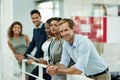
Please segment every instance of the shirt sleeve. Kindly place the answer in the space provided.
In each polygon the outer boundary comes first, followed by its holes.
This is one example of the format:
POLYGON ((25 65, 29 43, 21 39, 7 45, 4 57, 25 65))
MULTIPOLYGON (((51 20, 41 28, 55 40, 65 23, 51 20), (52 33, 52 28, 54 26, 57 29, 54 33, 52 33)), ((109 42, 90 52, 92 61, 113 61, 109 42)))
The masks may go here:
POLYGON ((66 46, 64 42, 63 45, 63 50, 61 59, 60 64, 65 64, 63 65, 67 67, 70 61, 70 55, 68 54, 65 46, 66 46))
MULTIPOLYGON (((30 43, 30 44, 27 49, 24 55, 26 59, 27 55, 25 54, 31 54, 31 53, 35 47, 34 37, 33 35, 32 40, 30 43)), ((33 34, 34 36, 34 31, 35 32, 33 29, 33 34)))
POLYGON ((90 54, 91 48, 91 44, 85 41, 86 42, 82 42, 77 48, 78 48, 78 57, 75 65, 73 66, 75 67, 81 71, 84 72, 85 68, 87 67, 90 54))

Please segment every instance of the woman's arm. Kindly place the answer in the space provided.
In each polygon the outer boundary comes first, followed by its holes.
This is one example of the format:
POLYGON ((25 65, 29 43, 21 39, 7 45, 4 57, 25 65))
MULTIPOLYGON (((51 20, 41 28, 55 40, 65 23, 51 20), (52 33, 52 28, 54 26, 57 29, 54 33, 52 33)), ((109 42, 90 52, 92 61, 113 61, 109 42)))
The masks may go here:
POLYGON ((15 56, 17 54, 13 46, 14 45, 12 45, 10 40, 7 41, 9 42, 7 42, 9 47, 15 56))
POLYGON ((18 61, 19 59, 19 57, 14 48, 13 45, 12 45, 10 40, 7 41, 9 42, 7 42, 9 47, 16 58, 18 61))
POLYGON ((30 40, 28 36, 28 35, 25 34, 24 37, 28 46, 30 45, 30 40))

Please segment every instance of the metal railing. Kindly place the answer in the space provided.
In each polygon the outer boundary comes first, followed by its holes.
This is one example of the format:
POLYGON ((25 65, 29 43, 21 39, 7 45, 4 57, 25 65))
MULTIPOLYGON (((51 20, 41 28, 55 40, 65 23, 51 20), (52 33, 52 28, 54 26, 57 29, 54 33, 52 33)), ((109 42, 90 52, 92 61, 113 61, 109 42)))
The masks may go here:
MULTIPOLYGON (((39 66, 39 75, 37 76, 27 72, 26 72, 25 68, 26 70, 26 62, 29 60, 25 59, 23 60, 22 63, 22 70, 17 67, 19 66, 13 66, 16 64, 13 64, 14 62, 11 63, 11 61, 14 61, 13 57, 10 56, 12 55, 4 54, 2 53, 0 57, 0 69, 1 67, 0 72, 0 80, 8 80, 8 78, 11 80, 25 80, 26 78, 26 74, 32 76, 36 78, 36 80, 45 80, 42 78, 43 74, 43 69, 42 71, 43 67, 46 68, 47 66, 46 65, 34 62, 31 63, 35 65, 38 66, 39 66), (15 70, 19 71, 21 73, 17 76, 20 76, 18 77, 15 76, 13 71, 12 72, 8 72, 3 69, 3 64, 6 65, 7 68, 11 70, 15 70), (6 62, 5 64, 3 60, 4 60, 5 58, 6 62)), ((67 80, 93 80, 88 78, 87 78, 81 75, 67 75, 67 80)))
POLYGON ((36 80, 45 80, 42 78, 43 72, 43 67, 46 68, 47 66, 43 64, 35 63, 37 62, 33 62, 31 63, 37 66, 39 66, 39 75, 37 76, 27 72, 26 72, 25 68, 26 70, 26 62, 29 60, 24 59, 22 62, 22 80, 25 80, 25 76, 26 74, 34 77, 38 79, 36 80))
MULTIPOLYGON (((43 77, 43 70, 41 69, 48 67, 46 65, 34 62, 31 63, 37 66, 39 66, 39 74, 40 75, 36 76, 25 71, 26 67, 25 64, 26 66, 26 62, 29 60, 24 59, 22 62, 22 80, 25 80, 25 76, 26 74, 32 76, 36 78, 36 80, 45 80, 41 77, 43 77)), ((94 80, 81 75, 71 75, 67 74, 67 80, 94 80)))

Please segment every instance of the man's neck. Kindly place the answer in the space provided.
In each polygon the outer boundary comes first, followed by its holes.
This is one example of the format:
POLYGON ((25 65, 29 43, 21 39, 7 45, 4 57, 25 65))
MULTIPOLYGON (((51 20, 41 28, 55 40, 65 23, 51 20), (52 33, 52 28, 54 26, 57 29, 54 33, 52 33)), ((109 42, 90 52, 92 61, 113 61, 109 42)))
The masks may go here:
POLYGON ((73 36, 68 42, 71 46, 73 45, 75 37, 75 33, 73 36))
POLYGON ((35 27, 37 28, 41 28, 42 23, 41 21, 38 26, 35 27))

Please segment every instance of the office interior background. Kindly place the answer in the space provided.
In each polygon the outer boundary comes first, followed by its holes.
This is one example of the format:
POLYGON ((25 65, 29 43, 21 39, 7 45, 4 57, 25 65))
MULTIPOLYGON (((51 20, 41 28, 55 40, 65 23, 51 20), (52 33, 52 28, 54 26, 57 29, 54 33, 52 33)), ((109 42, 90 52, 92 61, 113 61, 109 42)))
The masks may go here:
MULTIPOLYGON (((7 40, 8 40, 7 36, 7 32, 8 28, 12 22, 17 21, 18 21, 22 22, 23 26, 23 33, 28 34, 29 37, 32 38, 32 33, 34 26, 31 20, 30 13, 31 10, 34 9, 38 9, 41 13, 42 17, 42 21, 44 22, 49 18, 54 16, 59 17, 66 18, 70 18, 74 20, 79 20, 79 19, 83 20, 83 26, 87 26, 85 27, 81 27, 83 32, 82 34, 93 40, 94 43, 98 51, 103 58, 107 63, 109 66, 111 72, 116 71, 120 71, 120 26, 120 0, 0 0, 0 80, 8 80, 8 77, 6 77, 6 72, 8 76, 18 72, 15 69, 10 67, 11 66, 16 66, 15 62, 16 62, 14 57, 7 44, 7 40), (87 33, 90 33, 91 28, 90 26, 92 22, 87 19, 93 20, 91 19, 99 19, 97 18, 101 19, 102 17, 102 21, 98 20, 102 26, 98 26, 103 28, 98 28, 97 33, 98 34, 94 37, 89 37, 91 36, 87 33), (98 38, 99 36, 100 38, 100 39, 98 38)), ((77 27, 76 31, 78 29, 77 27)))

